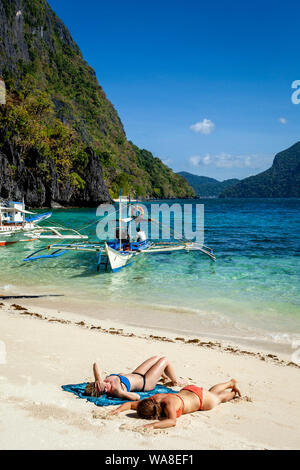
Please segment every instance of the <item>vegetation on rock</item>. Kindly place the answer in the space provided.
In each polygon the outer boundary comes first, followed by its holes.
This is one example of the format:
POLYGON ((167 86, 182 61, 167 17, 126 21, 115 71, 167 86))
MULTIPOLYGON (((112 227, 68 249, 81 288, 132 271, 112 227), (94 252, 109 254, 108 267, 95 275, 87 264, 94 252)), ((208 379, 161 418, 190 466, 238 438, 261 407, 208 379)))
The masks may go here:
POLYGON ((189 184, 194 190, 197 196, 204 197, 218 197, 224 190, 237 184, 240 181, 237 179, 231 179, 221 182, 215 179, 203 176, 194 175, 190 173, 186 172, 180 172, 179 175, 185 178, 189 184))
POLYGON ((46 0, 0 0, 0 75, 4 78, 7 89, 7 106, 0 106, 0 149, 4 153, 8 146, 12 152, 18 152, 26 166, 33 149, 38 152, 43 171, 47 173, 46 162, 53 161, 56 167, 59 184, 70 184, 77 189, 76 198, 78 203, 87 183, 85 171, 91 154, 97 155, 103 171, 103 177, 111 196, 117 196, 121 187, 125 194, 130 190, 146 197, 189 197, 194 195, 193 190, 183 178, 177 175, 148 151, 140 149, 127 140, 122 124, 116 111, 99 85, 94 71, 83 59, 81 52, 64 25, 50 8, 46 0))

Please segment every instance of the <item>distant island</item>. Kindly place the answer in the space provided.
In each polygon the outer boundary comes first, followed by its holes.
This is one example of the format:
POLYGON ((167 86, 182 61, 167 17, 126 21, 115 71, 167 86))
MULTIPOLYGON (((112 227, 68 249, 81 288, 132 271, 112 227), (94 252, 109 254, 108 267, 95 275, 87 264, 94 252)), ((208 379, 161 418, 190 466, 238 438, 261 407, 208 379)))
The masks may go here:
POLYGON ((177 173, 184 178, 194 190, 198 197, 209 198, 213 197, 224 198, 287 198, 300 197, 300 142, 297 143, 276 155, 273 164, 271 168, 257 175, 246 178, 242 180, 235 179, 231 179, 221 182, 215 179, 203 176, 196 175, 186 172, 177 173))
POLYGON ((273 164, 271 168, 255 176, 249 177, 241 181, 235 185, 224 190, 220 195, 221 198, 285 198, 300 197, 300 142, 297 143, 276 155, 273 164))
POLYGON ((85 61, 80 50, 63 23, 50 8, 46 0, 0 0, 0 69, 1 91, 6 87, 6 104, 0 104, 0 196, 6 199, 19 200, 25 199, 26 205, 34 207, 62 205, 67 206, 95 206, 102 202, 110 202, 119 195, 120 188, 125 195, 130 191, 144 197, 162 198, 193 197, 194 192, 185 179, 175 173, 147 150, 141 149, 128 140, 117 112, 98 83, 95 72, 85 61))
POLYGON ((230 188, 237 184, 240 181, 237 179, 231 179, 221 182, 215 179, 203 176, 196 175, 186 172, 179 172, 178 175, 182 176, 189 184, 193 188, 195 192, 198 197, 209 198, 216 198, 220 196, 220 195, 225 189, 230 188))

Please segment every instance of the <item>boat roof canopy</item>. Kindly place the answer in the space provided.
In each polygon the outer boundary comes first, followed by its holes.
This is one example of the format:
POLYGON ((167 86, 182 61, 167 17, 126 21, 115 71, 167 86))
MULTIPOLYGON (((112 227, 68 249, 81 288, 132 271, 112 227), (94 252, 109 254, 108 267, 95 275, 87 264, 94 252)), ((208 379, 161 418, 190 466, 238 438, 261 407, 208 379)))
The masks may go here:
POLYGON ((27 210, 22 210, 17 208, 7 207, 0 206, 0 210, 2 211, 9 212, 18 212, 32 215, 36 215, 32 212, 26 211, 27 210))

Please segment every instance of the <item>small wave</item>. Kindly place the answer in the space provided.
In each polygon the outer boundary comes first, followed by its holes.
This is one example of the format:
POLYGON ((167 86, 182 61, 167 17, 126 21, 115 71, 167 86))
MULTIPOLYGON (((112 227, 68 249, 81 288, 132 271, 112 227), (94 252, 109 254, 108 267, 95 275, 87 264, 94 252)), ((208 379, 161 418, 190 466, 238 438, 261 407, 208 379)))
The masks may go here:
POLYGON ((300 335, 295 334, 283 333, 268 333, 267 337, 268 335, 276 344, 291 345, 294 349, 294 345, 299 343, 300 341, 300 335))
POLYGON ((0 286, 0 290, 7 291, 5 292, 12 290, 14 286, 9 284, 2 286, 0 286))
MULTIPOLYGON (((295 333, 279 332, 272 331, 242 322, 231 316, 225 315, 215 310, 208 310, 208 311, 195 308, 191 308, 171 305, 146 304, 148 308, 158 311, 165 311, 169 313, 180 313, 184 315, 188 314, 197 316, 205 321, 205 328, 206 334, 210 333, 224 339, 240 340, 243 339, 252 343, 259 342, 281 346, 287 346, 290 348, 294 349, 294 345, 300 343, 300 335, 295 333)), ((200 328, 200 323, 197 328, 200 328)))

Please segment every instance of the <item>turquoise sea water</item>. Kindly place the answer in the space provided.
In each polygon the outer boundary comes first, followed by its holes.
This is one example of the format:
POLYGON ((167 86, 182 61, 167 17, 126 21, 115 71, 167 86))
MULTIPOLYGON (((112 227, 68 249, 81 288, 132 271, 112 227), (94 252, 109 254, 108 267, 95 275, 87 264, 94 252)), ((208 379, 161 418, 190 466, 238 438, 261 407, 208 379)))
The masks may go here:
MULTIPOLYGON (((116 274, 96 272, 96 258, 94 254, 70 253, 59 259, 23 264, 23 258, 48 242, 31 242, 0 249, 0 291, 7 294, 20 285, 38 291, 59 293, 95 302, 99 300, 127 304, 145 305, 162 307, 162 313, 170 308, 185 314, 191 312, 218 326, 231 325, 237 329, 263 332, 283 341, 288 341, 300 337, 300 291, 299 287, 300 271, 299 255, 300 239, 300 200, 215 200, 194 201, 205 205, 205 242, 214 249, 217 259, 215 264, 199 253, 163 255, 139 257, 134 265, 116 274)), ((45 225, 58 223, 75 228, 84 224, 95 216, 95 210, 91 209, 54 210, 52 219, 46 221, 45 225)), ((95 240, 95 225, 89 228, 89 235, 95 240)), ((188 201, 175 201, 184 204, 188 201)))

